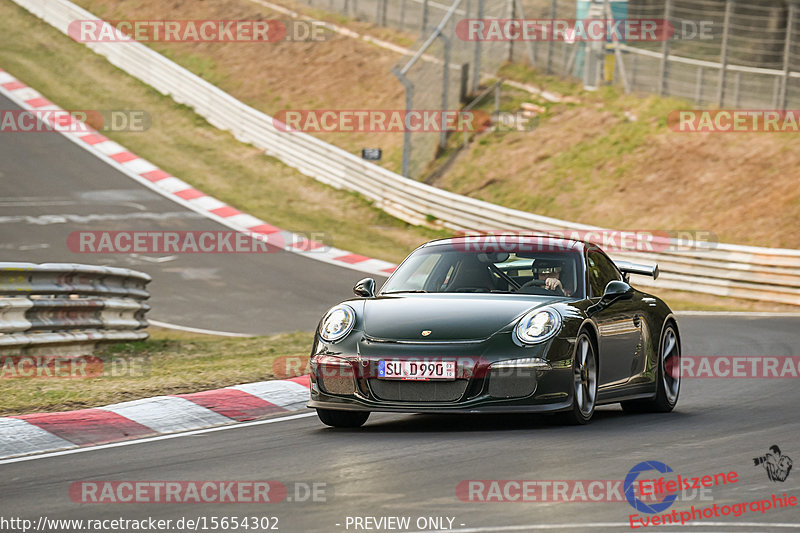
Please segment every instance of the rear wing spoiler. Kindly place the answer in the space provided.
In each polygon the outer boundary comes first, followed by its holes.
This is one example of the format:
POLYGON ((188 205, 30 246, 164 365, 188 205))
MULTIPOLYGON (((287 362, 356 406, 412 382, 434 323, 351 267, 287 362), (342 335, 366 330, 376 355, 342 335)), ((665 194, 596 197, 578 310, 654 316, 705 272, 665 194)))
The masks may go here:
POLYGON ((651 266, 632 263, 625 261, 615 261, 616 265, 623 274, 637 274, 652 277, 655 281, 660 273, 657 264, 651 266))

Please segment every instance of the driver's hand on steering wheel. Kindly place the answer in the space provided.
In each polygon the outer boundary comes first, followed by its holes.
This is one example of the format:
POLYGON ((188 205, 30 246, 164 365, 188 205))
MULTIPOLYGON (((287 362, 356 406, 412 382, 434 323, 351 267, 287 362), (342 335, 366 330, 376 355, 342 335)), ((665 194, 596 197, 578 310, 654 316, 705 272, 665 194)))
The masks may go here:
POLYGON ((563 293, 563 287, 561 282, 558 278, 550 277, 545 280, 544 288, 551 291, 561 290, 563 293))

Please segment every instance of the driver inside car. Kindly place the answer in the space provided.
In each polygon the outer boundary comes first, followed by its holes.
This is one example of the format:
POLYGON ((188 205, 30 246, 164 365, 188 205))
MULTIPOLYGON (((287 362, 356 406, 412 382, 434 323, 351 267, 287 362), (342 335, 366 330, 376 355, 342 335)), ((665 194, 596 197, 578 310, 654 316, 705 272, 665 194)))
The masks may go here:
POLYGON ((535 262, 534 268, 536 272, 538 279, 544 281, 544 289, 554 292, 558 294, 568 296, 560 279, 562 267, 560 263, 552 261, 546 261, 540 260, 535 262))

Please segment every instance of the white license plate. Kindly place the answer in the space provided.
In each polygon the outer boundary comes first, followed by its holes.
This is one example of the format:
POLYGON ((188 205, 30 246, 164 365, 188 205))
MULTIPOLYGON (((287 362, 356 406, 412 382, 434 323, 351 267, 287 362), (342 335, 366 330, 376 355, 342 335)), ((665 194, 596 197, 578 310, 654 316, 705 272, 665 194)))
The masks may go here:
POLYGON ((456 361, 410 361, 388 360, 380 360, 378 368, 378 378, 383 379, 408 380, 422 381, 445 380, 455 380, 456 361))

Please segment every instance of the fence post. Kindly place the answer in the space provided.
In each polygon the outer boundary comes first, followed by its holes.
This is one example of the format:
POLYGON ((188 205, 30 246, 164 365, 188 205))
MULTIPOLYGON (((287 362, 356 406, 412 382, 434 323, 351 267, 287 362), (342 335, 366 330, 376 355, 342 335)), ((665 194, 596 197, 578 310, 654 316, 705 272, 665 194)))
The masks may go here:
POLYGON ((400 17, 400 27, 401 29, 405 29, 405 22, 406 4, 407 0, 401 0, 400 17))
MULTIPOLYGON (((552 74, 552 63, 554 47, 554 40, 552 36, 553 35, 549 35, 547 52, 546 69, 546 74, 552 74)), ((557 13, 557 0, 551 0, 551 24, 555 20, 557 13)), ((567 71, 566 75, 571 75, 567 71)))
POLYGON ((376 23, 382 26, 386 26, 387 6, 387 0, 379 0, 377 6, 376 23))
MULTIPOLYGON (((659 97, 665 95, 665 88, 668 65, 668 58, 670 50, 670 40, 665 38, 662 43, 662 54, 658 90, 659 97)), ((665 0, 664 23, 669 24, 672 12, 672 0, 665 0)), ((666 26, 663 30, 666 31, 666 26)))
MULTIPOLYGON (((479 89, 480 85, 481 51, 481 41, 479 38, 475 43, 473 73, 472 92, 476 94, 479 89)), ((482 19, 484 15, 484 4, 485 0, 478 0, 477 17, 478 19, 482 19)))
MULTIPOLYGON (((525 45, 527 52, 529 60, 531 66, 535 66, 536 62, 536 56, 534 47, 537 41, 532 41, 525 39, 523 34, 523 41, 525 45)), ((517 15, 521 20, 525 20, 526 18, 524 7, 521 0, 514 0, 516 3, 517 15)))
MULTIPOLYGON (((514 44, 514 39, 508 39, 507 44, 506 59, 509 63, 513 62, 514 44)), ((516 19, 516 4, 515 0, 507 0, 507 8, 509 16, 508 19, 516 19)))
POLYGON ((720 68, 718 92, 717 97, 717 103, 718 107, 723 107, 724 98, 726 75, 728 56, 728 44, 730 24, 730 20, 734 2, 734 0, 726 0, 725 12, 723 26, 723 32, 721 48, 720 68))
MULTIPOLYGON (((404 86, 406 91, 405 106, 406 117, 413 106, 413 100, 414 86, 408 78, 397 68, 393 68, 392 71, 399 80, 404 86)), ((402 175, 405 177, 409 177, 409 168, 411 148, 411 133, 409 128, 404 128, 404 137, 402 159, 402 175)))
POLYGON ((441 120, 441 128, 439 145, 441 149, 445 149, 447 144, 446 118, 445 113, 448 109, 449 76, 450 66, 450 62, 451 44, 450 39, 440 32, 438 36, 444 41, 445 47, 445 53, 443 69, 442 95, 441 106, 442 113, 441 120))
POLYGON ((780 97, 780 110, 786 110, 788 102, 788 90, 791 64, 790 63, 792 30, 795 16, 795 10, 797 6, 796 0, 789 0, 788 5, 789 10, 787 20, 787 27, 785 37, 783 69, 783 78, 780 97))
POLYGON ((422 7, 422 14, 421 33, 424 35, 426 32, 428 24, 428 8, 429 0, 423 0, 422 7))

